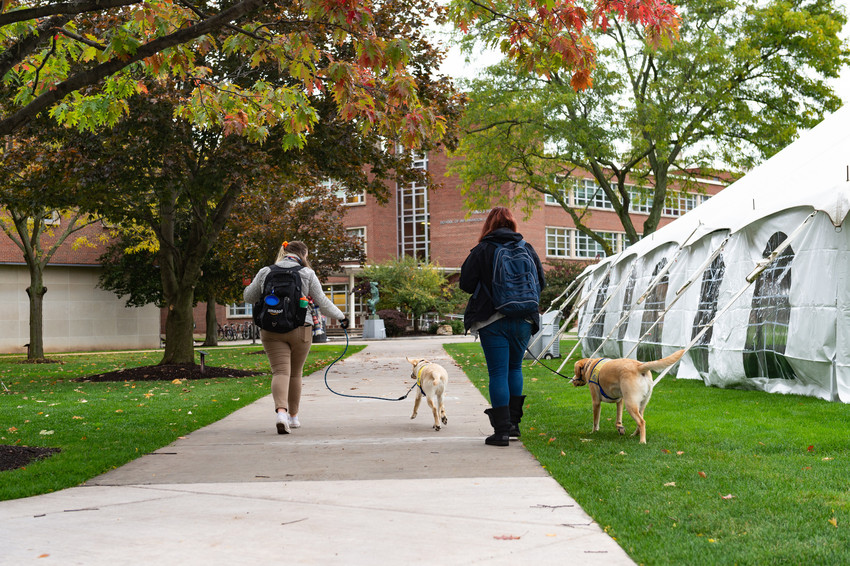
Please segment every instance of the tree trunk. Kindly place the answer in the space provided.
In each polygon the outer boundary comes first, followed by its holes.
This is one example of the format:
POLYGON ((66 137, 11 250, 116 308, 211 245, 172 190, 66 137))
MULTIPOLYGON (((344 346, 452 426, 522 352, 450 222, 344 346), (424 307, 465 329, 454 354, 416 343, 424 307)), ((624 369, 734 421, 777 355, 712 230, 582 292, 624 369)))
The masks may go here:
POLYGON ((29 318, 30 326, 28 351, 27 360, 39 360, 44 359, 43 338, 43 298, 48 289, 43 286, 43 273, 36 267, 30 266, 30 285, 26 290, 29 297, 29 318))
POLYGON ((206 309, 206 330, 205 339, 203 346, 218 346, 217 333, 216 300, 214 295, 210 294, 207 298, 206 309))
POLYGON ((193 333, 194 329, 193 308, 193 289, 189 289, 179 289, 173 301, 168 302, 168 311, 166 319, 166 343, 163 358, 159 365, 172 364, 194 364, 194 346, 193 333))

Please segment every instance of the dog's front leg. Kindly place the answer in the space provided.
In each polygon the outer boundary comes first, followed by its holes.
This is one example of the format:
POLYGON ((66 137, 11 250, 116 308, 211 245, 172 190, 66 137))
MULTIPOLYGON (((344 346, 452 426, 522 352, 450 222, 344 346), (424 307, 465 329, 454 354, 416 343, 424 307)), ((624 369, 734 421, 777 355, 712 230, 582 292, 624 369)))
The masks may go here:
POLYGON ((594 398, 593 401, 593 427, 591 432, 595 432, 599 430, 599 425, 601 413, 601 402, 594 398))
POLYGON ((418 409, 421 401, 422 395, 421 393, 417 393, 415 397, 414 407, 413 412, 410 418, 412 419, 416 418, 416 417, 418 413, 418 409))
POLYGON ((620 435, 625 435, 625 429, 623 425, 622 419, 623 415, 623 402, 622 398, 616 402, 617 414, 616 426, 617 430, 620 435))

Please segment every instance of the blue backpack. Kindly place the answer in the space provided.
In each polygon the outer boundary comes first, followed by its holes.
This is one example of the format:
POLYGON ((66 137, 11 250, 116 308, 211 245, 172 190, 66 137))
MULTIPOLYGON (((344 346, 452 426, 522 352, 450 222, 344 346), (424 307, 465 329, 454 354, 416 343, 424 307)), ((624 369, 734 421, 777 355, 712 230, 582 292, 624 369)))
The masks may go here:
POLYGON ((492 242, 496 247, 493 262, 492 291, 492 300, 497 311, 508 317, 516 318, 528 316, 539 311, 539 298, 541 289, 538 277, 537 268, 532 255, 526 246, 526 241, 522 241, 503 244, 492 242))

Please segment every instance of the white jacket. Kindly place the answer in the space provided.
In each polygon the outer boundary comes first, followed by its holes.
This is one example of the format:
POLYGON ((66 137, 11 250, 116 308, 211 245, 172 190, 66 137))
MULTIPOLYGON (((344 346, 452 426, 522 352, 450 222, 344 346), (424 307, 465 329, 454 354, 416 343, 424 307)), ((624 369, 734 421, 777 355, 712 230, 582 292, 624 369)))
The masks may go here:
MULTIPOLYGON (((317 276, 311 268, 304 267, 298 272, 302 280, 302 290, 305 295, 312 297, 314 304, 320 308, 323 313, 341 321, 346 315, 328 298, 324 294, 317 276)), ((261 299, 265 279, 270 270, 269 265, 260 269, 250 284, 243 292, 244 301, 253 304, 261 299)), ((287 256, 275 264, 281 267, 295 267, 301 264, 287 256)), ((305 318, 305 324, 312 325, 312 318, 309 308, 305 318)))

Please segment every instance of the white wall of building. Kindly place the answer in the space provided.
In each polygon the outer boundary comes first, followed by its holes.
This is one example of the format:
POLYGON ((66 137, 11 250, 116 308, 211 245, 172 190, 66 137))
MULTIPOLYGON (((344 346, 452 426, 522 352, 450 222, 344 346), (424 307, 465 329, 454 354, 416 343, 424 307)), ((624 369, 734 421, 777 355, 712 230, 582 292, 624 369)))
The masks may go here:
MULTIPOLYGON (((45 353, 58 352, 160 348, 160 310, 154 304, 139 308, 125 307, 125 300, 108 291, 97 288, 100 269, 95 267, 48 267, 43 274, 48 291, 44 296, 43 340, 45 353)), ((25 266, 0 265, 0 353, 26 353, 25 345, 29 342, 29 303, 26 289, 29 285, 29 274, 25 266)))

